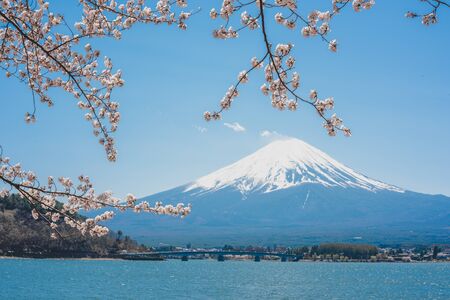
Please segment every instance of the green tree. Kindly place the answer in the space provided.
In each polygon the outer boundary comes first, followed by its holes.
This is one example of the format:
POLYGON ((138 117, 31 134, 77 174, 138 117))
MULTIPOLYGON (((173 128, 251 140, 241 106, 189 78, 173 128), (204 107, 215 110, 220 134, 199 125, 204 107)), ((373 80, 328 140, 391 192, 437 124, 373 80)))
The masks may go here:
POLYGON ((120 241, 123 235, 123 232, 120 230, 118 230, 117 233, 117 241, 120 241))
POLYGON ((439 247, 436 245, 433 247, 433 259, 436 259, 438 254, 440 251, 439 247))

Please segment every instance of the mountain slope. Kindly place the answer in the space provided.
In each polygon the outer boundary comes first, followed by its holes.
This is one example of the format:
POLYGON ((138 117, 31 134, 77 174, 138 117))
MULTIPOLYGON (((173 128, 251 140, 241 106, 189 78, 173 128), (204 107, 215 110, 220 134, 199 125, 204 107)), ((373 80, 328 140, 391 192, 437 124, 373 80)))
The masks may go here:
POLYGON ((231 165, 203 177, 191 183, 145 198, 149 201, 179 202, 192 203, 194 212, 185 219, 124 214, 115 219, 113 227, 123 228, 145 241, 154 242, 182 243, 193 242, 215 245, 226 243, 248 244, 253 243, 265 244, 274 242, 286 244, 331 241, 350 241, 355 237, 372 242, 449 242, 450 208, 450 197, 414 193, 367 177, 343 165, 321 151, 299 140, 289 139, 274 142, 231 165))

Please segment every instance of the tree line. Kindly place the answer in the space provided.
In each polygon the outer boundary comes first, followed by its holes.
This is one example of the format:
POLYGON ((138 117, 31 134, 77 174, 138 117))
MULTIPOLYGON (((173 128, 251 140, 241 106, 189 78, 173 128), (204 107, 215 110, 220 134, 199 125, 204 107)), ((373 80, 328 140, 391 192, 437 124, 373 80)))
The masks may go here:
POLYGON ((295 248, 290 251, 300 256, 329 255, 339 255, 347 257, 351 259, 368 259, 378 253, 378 249, 376 246, 364 244, 357 244, 335 243, 326 243, 324 244, 316 245, 309 247, 303 246, 305 247, 295 248))

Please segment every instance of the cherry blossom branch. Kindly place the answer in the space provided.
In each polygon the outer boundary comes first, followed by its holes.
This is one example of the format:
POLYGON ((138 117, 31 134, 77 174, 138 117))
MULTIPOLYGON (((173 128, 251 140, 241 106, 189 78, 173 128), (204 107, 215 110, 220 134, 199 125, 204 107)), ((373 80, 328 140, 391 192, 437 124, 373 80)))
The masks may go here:
POLYGON ((124 85, 120 70, 113 73, 111 60, 106 57, 103 61, 105 69, 99 69, 100 52, 87 43, 82 47, 78 46, 82 39, 105 36, 120 39, 123 31, 129 29, 136 23, 177 24, 179 28, 186 29, 186 22, 190 16, 199 11, 173 13, 172 5, 183 8, 187 5, 185 0, 170 1, 164 0, 158 1, 154 10, 144 5, 144 1, 129 1, 119 4, 114 0, 78 0, 83 8, 83 16, 81 21, 74 25, 79 34, 75 34, 71 27, 67 25, 63 16, 55 14, 49 9, 49 4, 41 0, 34 2, 34 7, 30 6, 28 1, 14 0, 7 0, 0 2, 0 38, 2 42, 0 56, 0 68, 6 71, 6 77, 14 77, 27 84, 32 91, 33 105, 33 112, 25 114, 25 119, 29 124, 36 121, 35 94, 39 97, 41 102, 53 106, 53 101, 48 95, 49 88, 54 87, 61 88, 80 100, 77 107, 87 111, 84 118, 92 124, 94 134, 104 147, 109 161, 114 161, 118 158, 112 133, 117 130, 120 119, 119 105, 110 98, 114 89, 124 85), (109 126, 105 125, 105 120, 109 121, 109 126))
POLYGON ((108 233, 108 229, 99 223, 112 219, 115 215, 113 211, 106 211, 92 218, 81 219, 77 216, 80 211, 89 211, 107 208, 117 209, 121 211, 130 210, 137 212, 147 212, 152 214, 178 216, 185 217, 191 212, 191 206, 180 203, 175 206, 169 205, 162 205, 161 201, 152 206, 146 201, 136 203, 137 198, 130 194, 126 197, 125 201, 114 197, 111 192, 106 192, 96 195, 89 177, 83 176, 78 177, 78 185, 74 184, 70 178, 61 177, 57 181, 51 176, 47 178, 47 185, 41 185, 33 172, 22 170, 20 164, 11 165, 9 158, 2 156, 2 149, 0 145, 0 182, 9 188, 0 188, 0 198, 8 196, 13 189, 32 206, 32 215, 34 219, 41 218, 48 222, 52 230, 52 237, 56 239, 58 223, 63 222, 80 231, 83 235, 88 234, 92 236, 101 236, 108 233), (58 200, 65 200, 63 205, 59 206, 58 200))
MULTIPOLYGON (((113 140, 109 135, 109 131, 102 124, 102 116, 108 111, 109 116, 112 126, 111 131, 115 131, 116 123, 119 119, 119 114, 114 108, 118 106, 111 102, 107 103, 103 101, 103 97, 99 97, 95 91, 89 92, 81 86, 81 82, 79 78, 86 73, 82 65, 78 70, 74 68, 81 61, 77 59, 72 65, 59 58, 73 56, 77 57, 82 56, 66 47, 60 48, 61 52, 51 52, 46 49, 47 40, 42 44, 37 41, 39 37, 34 34, 32 30, 25 32, 23 28, 28 28, 25 23, 20 24, 16 19, 13 14, 6 14, 0 11, 0 15, 4 21, 8 22, 15 30, 15 35, 13 39, 9 41, 16 55, 24 58, 28 73, 18 73, 23 78, 27 77, 31 90, 41 96, 41 101, 52 107, 53 103, 48 97, 45 92, 49 86, 59 86, 73 93, 77 98, 81 94, 86 101, 86 104, 79 105, 89 110, 94 117, 93 124, 94 128, 99 128, 103 135, 102 140, 109 159, 114 161, 116 157, 113 140), (41 75, 42 69, 67 75, 70 78, 66 81, 57 78, 53 83, 51 78, 41 75), (21 50, 14 41, 19 41, 23 48, 21 50), (27 45, 34 50, 29 52, 27 45), (101 109, 96 109, 101 105, 104 105, 101 109), (72 88, 75 84, 76 89, 72 88), (32 72, 30 73, 30 64, 32 72)), ((90 77, 99 81, 106 80, 109 72, 110 80, 116 79, 116 85, 122 85, 123 81, 120 78, 120 74, 112 74, 110 72, 112 65, 107 69, 102 71, 102 75, 90 74, 90 77)), ((96 64, 95 58, 99 56, 89 51, 85 58, 86 65, 91 64, 96 64)), ((27 114, 26 119, 29 123, 35 120, 34 114, 27 114)), ((90 87, 90 80, 86 79, 83 84, 90 87)), ((17 67, 20 65, 17 60, 13 60, 17 67)), ((99 135, 97 129, 94 134, 99 135)), ((113 86, 108 89, 111 91, 113 86)))
POLYGON ((420 17, 422 21, 422 25, 423 24, 427 26, 438 23, 437 15, 439 10, 446 7, 446 8, 450 8, 450 2, 448 1, 434 0, 419 0, 429 5, 431 7, 431 11, 422 14, 410 11, 409 11, 404 15, 408 18, 416 18, 420 17))
MULTIPOLYGON (((164 0, 157 1, 155 11, 144 5, 144 0, 129 1, 119 4, 114 0, 79 0, 83 10, 82 20, 75 24, 74 30, 68 25, 63 16, 55 14, 49 9, 49 4, 41 0, 36 0, 31 8, 29 1, 13 0, 1 0, 0 5, 0 67, 7 75, 27 84, 32 93, 33 103, 33 112, 25 115, 26 122, 36 122, 35 95, 39 96, 41 101, 49 106, 53 106, 53 101, 48 95, 49 88, 54 87, 61 88, 79 100, 78 107, 87 111, 84 118, 93 124, 95 136, 99 136, 99 142, 104 145, 109 161, 115 161, 117 155, 111 133, 116 131, 120 117, 118 110, 119 105, 110 98, 114 89, 124 84, 120 70, 113 73, 111 60, 105 56, 103 63, 105 68, 99 69, 100 52, 93 49, 89 43, 79 46, 80 41, 87 38, 112 37, 120 39, 123 31, 129 29, 136 23, 177 24, 180 29, 185 29, 188 18, 199 11, 187 12, 180 11, 178 15, 170 8, 174 5, 183 9, 187 4, 185 0, 168 1, 164 0), (106 118, 110 123, 109 129, 104 122, 106 118)), ((111 192, 106 192, 96 195, 88 177, 82 175, 78 179, 79 183, 76 187, 69 178, 59 178, 57 183, 52 177, 48 177, 48 185, 41 185, 32 171, 22 171, 20 164, 13 165, 9 164, 9 158, 2 158, 3 150, 0 145, 0 187, 0 198, 4 197, 15 191, 31 205, 33 218, 41 218, 48 222, 53 231, 51 236, 56 238, 58 222, 64 222, 86 234, 99 236, 108 233, 107 228, 97 223, 111 219, 114 214, 111 210, 83 221, 75 217, 79 210, 91 210, 109 208, 178 216, 185 216, 190 213, 191 208, 180 203, 176 206, 157 204, 151 207, 147 202, 136 203, 136 198, 130 194, 125 201, 113 197, 111 192), (65 201, 60 208, 57 200, 65 201)))
POLYGON ((164 0, 157 1, 156 7, 154 12, 150 7, 144 5, 145 1, 139 0, 136 4, 133 0, 120 4, 115 1, 95 0, 78 0, 82 5, 84 13, 82 22, 76 24, 77 29, 84 33, 88 33, 92 36, 98 36, 111 35, 117 38, 121 37, 121 31, 128 29, 136 23, 149 23, 160 24, 164 23, 169 25, 176 24, 179 28, 183 30, 187 28, 186 21, 190 16, 200 11, 186 12, 181 11, 178 16, 172 11, 172 5, 176 5, 181 8, 187 8, 187 1, 183 0, 172 1, 164 0), (111 18, 108 18, 107 14, 111 14, 111 18))
MULTIPOLYGON (((350 136, 352 131, 342 125, 342 121, 334 115, 329 119, 326 118, 324 114, 326 108, 332 108, 334 103, 334 99, 330 98, 323 101, 317 99, 317 92, 311 90, 310 97, 314 102, 309 101, 299 96, 295 91, 291 89, 285 81, 286 75, 281 75, 286 73, 281 64, 282 58, 288 55, 292 47, 291 45, 278 45, 277 50, 280 54, 276 62, 274 55, 271 50, 271 45, 268 39, 265 19, 263 2, 260 2, 261 28, 264 38, 264 42, 270 58, 271 64, 271 70, 274 69, 278 78, 278 82, 283 86, 281 88, 275 80, 274 84, 278 85, 275 90, 280 94, 279 99, 275 100, 274 106, 280 109, 284 109, 285 104, 283 100, 284 96, 287 90, 294 98, 296 103, 291 102, 293 101, 288 102, 288 106, 290 110, 296 110, 298 100, 313 106, 320 116, 325 122, 324 126, 327 130, 330 136, 334 136, 337 130, 343 131, 345 135, 350 136)), ((297 80, 293 78, 293 82, 297 82, 297 80)), ((296 83, 293 88, 297 88, 296 83)), ((308 26, 311 25, 307 22, 308 26)))
POLYGON ((244 71, 239 74, 237 83, 229 88, 225 96, 221 102, 221 107, 219 111, 212 114, 205 112, 204 117, 207 121, 212 119, 216 120, 220 119, 220 113, 224 110, 229 109, 234 98, 238 96, 238 88, 241 83, 246 83, 248 80, 248 74, 256 68, 260 68, 265 60, 268 56, 270 52, 267 52, 261 60, 258 61, 256 57, 252 59, 252 67, 248 71, 244 71))
MULTIPOLYGON (((337 41, 328 39, 326 35, 330 32, 329 21, 343 9, 351 1, 347 0, 334 0, 332 12, 312 11, 306 19, 298 12, 295 0, 274 0, 273 4, 261 0, 244 2, 238 1, 238 5, 234 5, 234 1, 224 0, 219 13, 214 8, 210 12, 210 17, 215 20, 219 15, 226 20, 226 24, 213 31, 213 36, 220 39, 237 38, 239 31, 245 28, 251 30, 260 29, 264 39, 264 45, 266 54, 262 60, 251 59, 252 68, 248 71, 239 72, 237 84, 230 87, 221 101, 219 111, 205 112, 204 117, 207 121, 220 119, 223 111, 230 108, 233 101, 238 95, 237 88, 239 84, 247 82, 249 73, 263 66, 264 62, 268 63, 264 70, 266 83, 260 87, 264 95, 270 95, 272 99, 272 106, 280 110, 288 109, 293 111, 298 108, 298 102, 306 103, 314 107, 321 118, 325 121, 324 125, 329 135, 334 136, 337 131, 341 131, 347 136, 351 136, 351 131, 342 124, 342 120, 334 114, 330 117, 326 117, 326 111, 334 108, 334 101, 332 97, 320 101, 316 91, 312 89, 308 100, 302 97, 296 92, 300 85, 300 77, 298 73, 292 71, 295 63, 295 58, 291 56, 292 44, 278 44, 274 52, 267 33, 267 25, 265 10, 276 8, 288 11, 289 15, 285 18, 281 12, 277 12, 274 16, 277 23, 289 29, 294 29, 299 21, 305 25, 301 31, 303 36, 310 37, 318 35, 327 43, 330 51, 337 52, 337 41), (250 8, 249 4, 256 4, 257 8, 256 17, 246 11, 241 13, 241 22, 243 26, 237 30, 228 25, 232 15, 244 8, 250 8)), ((373 6, 374 0, 357 0, 352 2, 353 10, 369 9, 373 6)))

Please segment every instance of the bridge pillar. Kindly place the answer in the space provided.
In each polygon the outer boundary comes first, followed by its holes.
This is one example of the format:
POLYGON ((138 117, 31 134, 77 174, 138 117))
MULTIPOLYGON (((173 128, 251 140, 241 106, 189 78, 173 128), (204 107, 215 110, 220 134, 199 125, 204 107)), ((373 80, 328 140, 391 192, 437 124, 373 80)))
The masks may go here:
POLYGON ((261 258, 259 255, 255 255, 254 260, 256 262, 260 262, 261 258))
POLYGON ((220 254, 219 256, 218 254, 217 260, 220 261, 225 261, 224 255, 220 254))
POLYGON ((181 261, 188 261, 188 257, 189 256, 185 255, 181 257, 181 261))

